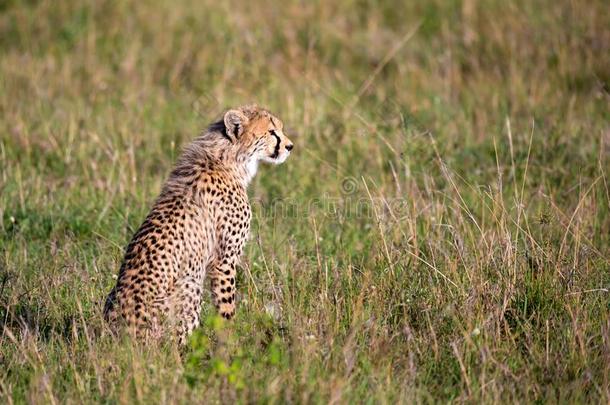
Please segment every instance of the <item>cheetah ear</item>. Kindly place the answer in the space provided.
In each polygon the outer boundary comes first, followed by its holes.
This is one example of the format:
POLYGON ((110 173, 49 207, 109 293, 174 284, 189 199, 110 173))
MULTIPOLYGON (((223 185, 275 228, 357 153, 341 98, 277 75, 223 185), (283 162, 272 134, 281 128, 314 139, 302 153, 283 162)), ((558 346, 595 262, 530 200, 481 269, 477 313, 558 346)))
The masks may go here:
POLYGON ((225 113, 224 118, 224 122, 226 130, 228 136, 235 140, 239 138, 243 132, 245 126, 248 122, 248 118, 239 110, 230 110, 225 113))

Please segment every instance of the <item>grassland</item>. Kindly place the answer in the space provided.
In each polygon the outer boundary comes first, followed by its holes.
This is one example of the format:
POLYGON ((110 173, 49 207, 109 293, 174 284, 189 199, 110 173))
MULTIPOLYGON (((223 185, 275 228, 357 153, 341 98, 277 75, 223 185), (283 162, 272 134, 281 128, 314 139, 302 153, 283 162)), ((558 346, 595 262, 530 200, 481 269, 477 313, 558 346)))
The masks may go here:
POLYGON ((433 1, 404 4, 400 1, 272 2, 34 1, 3 0, 0 6, 0 401, 6 403, 216 403, 233 401, 275 403, 518 402, 610 402, 610 9, 605 1, 433 1), (145 347, 107 334, 100 313, 102 300, 113 284, 124 246, 143 219, 181 148, 226 107, 250 102, 266 105, 286 122, 297 147, 285 166, 261 168, 250 190, 254 208, 253 234, 238 281, 240 300, 237 318, 228 325, 216 318, 208 303, 202 308, 204 321, 186 351, 167 345, 145 347))

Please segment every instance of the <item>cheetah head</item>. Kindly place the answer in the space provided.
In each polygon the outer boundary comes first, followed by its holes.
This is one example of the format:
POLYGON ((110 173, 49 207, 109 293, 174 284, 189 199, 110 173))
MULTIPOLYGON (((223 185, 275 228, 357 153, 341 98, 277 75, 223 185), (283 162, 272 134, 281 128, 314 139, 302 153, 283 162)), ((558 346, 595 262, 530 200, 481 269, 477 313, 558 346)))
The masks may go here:
POLYGON ((248 105, 227 111, 224 115, 224 123, 226 134, 237 147, 241 156, 250 163, 255 164, 260 161, 276 164, 282 163, 288 158, 294 145, 290 139, 283 133, 283 123, 268 111, 257 106, 248 105))

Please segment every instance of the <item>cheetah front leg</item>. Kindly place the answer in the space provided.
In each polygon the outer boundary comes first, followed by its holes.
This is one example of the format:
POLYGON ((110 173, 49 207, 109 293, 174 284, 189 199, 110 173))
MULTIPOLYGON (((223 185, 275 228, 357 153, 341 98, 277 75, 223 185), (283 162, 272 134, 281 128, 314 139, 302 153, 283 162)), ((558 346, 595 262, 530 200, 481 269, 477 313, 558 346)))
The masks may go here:
POLYGON ((213 268, 210 274, 210 279, 213 302, 220 315, 227 319, 231 319, 235 313, 236 301, 235 303, 236 279, 236 262, 237 261, 225 258, 213 268))

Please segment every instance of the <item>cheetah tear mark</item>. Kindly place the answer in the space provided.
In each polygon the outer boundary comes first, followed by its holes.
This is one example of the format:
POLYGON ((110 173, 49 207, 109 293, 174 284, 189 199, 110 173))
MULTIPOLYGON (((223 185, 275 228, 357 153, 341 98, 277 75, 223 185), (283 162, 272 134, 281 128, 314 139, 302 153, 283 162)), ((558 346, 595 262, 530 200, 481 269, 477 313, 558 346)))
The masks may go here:
POLYGON ((275 137, 276 141, 276 143, 274 151, 272 155, 271 156, 272 159, 277 159, 279 155, 280 146, 281 140, 280 138, 274 130, 271 130, 271 135, 275 137))

